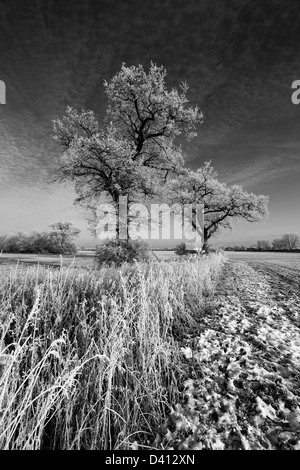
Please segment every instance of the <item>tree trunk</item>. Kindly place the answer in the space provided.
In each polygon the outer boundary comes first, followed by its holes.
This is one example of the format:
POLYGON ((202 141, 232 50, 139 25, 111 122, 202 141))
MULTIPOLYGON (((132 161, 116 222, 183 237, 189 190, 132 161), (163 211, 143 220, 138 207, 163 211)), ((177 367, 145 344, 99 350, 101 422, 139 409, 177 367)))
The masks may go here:
POLYGON ((207 228, 204 227, 204 235, 203 239, 204 237, 203 245, 202 249, 206 252, 204 253, 208 253, 208 242, 210 237, 208 232, 207 228))

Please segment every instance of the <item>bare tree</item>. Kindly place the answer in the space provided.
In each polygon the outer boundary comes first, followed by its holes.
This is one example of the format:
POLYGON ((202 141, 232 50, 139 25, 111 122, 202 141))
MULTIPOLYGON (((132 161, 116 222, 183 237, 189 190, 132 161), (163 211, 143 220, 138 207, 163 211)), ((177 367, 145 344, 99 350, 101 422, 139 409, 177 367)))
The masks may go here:
POLYGON ((286 249, 286 245, 283 239, 281 238, 279 239, 274 239, 272 242, 272 246, 273 250, 282 250, 286 249))
POLYGON ((204 208, 204 250, 208 240, 222 229, 230 229, 233 220, 244 220, 250 222, 259 222, 268 214, 268 197, 254 194, 246 192, 242 187, 237 185, 229 186, 218 181, 217 174, 210 165, 210 162, 206 162, 203 167, 195 171, 186 171, 186 173, 169 182, 169 197, 172 202, 178 202, 182 204, 191 204, 196 203, 203 204, 204 208))
POLYGON ((271 250, 271 243, 269 241, 265 240, 258 240, 256 244, 256 246, 257 250, 262 251, 267 251, 271 250))
POLYGON ((168 91, 165 84, 166 70, 153 64, 147 74, 141 65, 128 67, 123 64, 121 70, 110 81, 104 83, 108 104, 104 124, 100 126, 99 121, 92 111, 77 111, 69 107, 61 120, 54 121, 54 137, 63 150, 62 163, 56 172, 56 180, 74 182, 77 195, 76 202, 91 208, 96 206, 103 192, 108 192, 117 210, 120 196, 128 196, 128 203, 135 201, 140 202, 142 197, 160 197, 164 185, 170 174, 177 174, 183 171, 184 157, 181 147, 175 144, 175 139, 182 133, 189 139, 195 136, 196 125, 202 121, 202 115, 197 108, 186 107, 188 102, 186 96, 188 88, 186 84, 181 84, 181 91, 174 89, 168 91))
POLYGON ((300 238, 297 234, 291 233, 292 234, 287 234, 283 235, 282 240, 283 244, 285 248, 291 251, 295 249, 299 248, 300 242, 300 238))
POLYGON ((61 221, 50 225, 51 230, 48 236, 48 242, 49 248, 52 252, 63 253, 72 253, 72 254, 77 252, 77 248, 74 242, 74 238, 78 236, 80 232, 80 229, 76 228, 72 221, 68 221, 64 222, 61 221))

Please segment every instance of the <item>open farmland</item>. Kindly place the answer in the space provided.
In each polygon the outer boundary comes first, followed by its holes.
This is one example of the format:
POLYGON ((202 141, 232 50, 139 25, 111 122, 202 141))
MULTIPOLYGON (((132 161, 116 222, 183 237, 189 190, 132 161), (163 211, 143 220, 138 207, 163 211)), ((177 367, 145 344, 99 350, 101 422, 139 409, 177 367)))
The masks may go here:
POLYGON ((225 253, 227 258, 233 261, 240 261, 248 263, 258 262, 259 263, 270 264, 274 264, 285 267, 289 267, 293 269, 298 269, 300 272, 300 253, 269 252, 235 252, 227 251, 225 253))
POLYGON ((284 283, 285 287, 289 290, 293 287, 297 289, 300 285, 300 253, 264 252, 261 253, 257 252, 225 252, 228 259, 232 261, 245 263, 266 276, 272 284, 280 284, 284 283))
POLYGON ((276 258, 257 253, 231 253, 225 258, 220 255, 194 256, 131 266, 125 265, 120 269, 104 268, 98 271, 70 267, 28 266, 24 262, 0 271, 0 297, 3 353, 0 357, 0 447, 6 449, 170 449, 180 450, 300 449, 300 305, 295 264, 289 254, 276 258))
POLYGON ((80 252, 80 250, 76 256, 71 255, 67 255, 59 256, 61 255, 43 254, 27 254, 17 253, 19 254, 4 253, 0 254, 0 268, 4 266, 16 265, 33 266, 39 264, 43 266, 60 267, 68 267, 72 266, 77 268, 80 267, 92 268, 94 263, 94 252, 80 252))
MULTIPOLYGON (((63 267, 68 267, 72 266, 76 268, 82 267, 87 268, 94 268, 94 263, 95 251, 80 251, 75 255, 64 255, 40 254, 4 253, 0 254, 0 267, 20 264, 26 266, 33 266, 39 264, 42 266, 63 267)), ((176 255, 174 251, 160 250, 162 251, 152 251, 150 254, 152 259, 160 261, 169 260, 176 258, 176 255)))

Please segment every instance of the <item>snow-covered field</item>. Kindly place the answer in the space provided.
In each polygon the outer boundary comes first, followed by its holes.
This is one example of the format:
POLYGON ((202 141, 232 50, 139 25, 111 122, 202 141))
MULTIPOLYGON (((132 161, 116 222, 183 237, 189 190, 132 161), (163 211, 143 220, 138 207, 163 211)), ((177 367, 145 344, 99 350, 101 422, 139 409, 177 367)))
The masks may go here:
POLYGON ((3 253, 0 256, 0 266, 6 266, 19 263, 19 264, 23 264, 26 266, 34 265, 38 264, 46 266, 58 266, 56 267, 73 265, 76 267, 93 267, 94 258, 95 252, 79 252, 75 257, 72 255, 62 255, 62 256, 55 254, 56 255, 48 254, 26 254, 18 253, 20 254, 3 253))
POLYGON ((201 449, 300 449, 300 310, 299 283, 294 271, 296 259, 285 255, 281 257, 279 265, 267 257, 255 254, 234 254, 229 255, 231 262, 227 262, 214 297, 208 303, 198 333, 186 338, 181 350, 186 363, 186 375, 183 382, 182 400, 174 406, 163 444, 169 443, 176 448, 201 449), (287 276, 288 269, 284 262, 285 258, 293 267, 287 276))
MULTIPOLYGON (((18 263, 23 263, 26 265, 32 265, 39 264, 47 266, 61 266, 59 265, 68 266, 73 265, 76 267, 93 267, 94 261, 95 251, 79 251, 75 257, 71 255, 63 255, 61 258, 60 255, 42 254, 20 254, 3 253, 0 256, 0 267, 4 265, 9 265, 18 263)), ((177 256, 174 251, 162 250, 164 251, 155 251, 151 252, 151 257, 160 260, 169 260, 177 256)))
POLYGON ((270 263, 274 264, 283 265, 287 267, 298 268, 300 272, 300 253, 266 252, 232 252, 228 251, 224 253, 228 259, 233 261, 252 262, 257 262, 270 263))
MULTIPOLYGON (((216 270, 216 281, 209 277, 199 295, 199 276, 191 277, 195 266, 193 260, 185 262, 186 282, 193 287, 190 293, 182 283, 163 302, 168 303, 177 295, 182 295, 185 307, 180 315, 191 308, 197 319, 196 327, 182 326, 179 334, 172 341, 175 356, 179 358, 176 392, 169 395, 179 397, 167 406, 168 413, 164 425, 156 431, 156 439, 146 443, 153 449, 226 449, 284 449, 300 449, 300 254, 278 253, 242 253, 227 252, 223 269, 216 270)), ((60 257, 37 257, 22 258, 24 263, 60 264, 60 257)), ((170 272, 181 272, 181 263, 156 263, 170 272)), ((150 299, 154 291, 152 287, 145 298, 151 312, 156 294, 150 299)), ((173 252, 156 252, 157 258, 164 259, 175 256, 173 252)), ((92 257, 77 256, 78 261, 91 261, 92 257)), ((4 262, 17 262, 14 254, 4 262)), ((13 304, 4 295, 6 308, 13 304)), ((174 275, 167 280, 171 287, 174 282, 174 275)), ((156 288, 166 281, 164 276, 156 288)), ((205 275, 204 266, 198 274, 205 275)), ((202 258, 199 263, 205 262, 210 259, 202 258)), ((72 263, 71 256, 66 262, 72 263)), ((52 277, 58 270, 54 269, 52 277)), ((152 283, 158 280, 153 278, 152 283)))

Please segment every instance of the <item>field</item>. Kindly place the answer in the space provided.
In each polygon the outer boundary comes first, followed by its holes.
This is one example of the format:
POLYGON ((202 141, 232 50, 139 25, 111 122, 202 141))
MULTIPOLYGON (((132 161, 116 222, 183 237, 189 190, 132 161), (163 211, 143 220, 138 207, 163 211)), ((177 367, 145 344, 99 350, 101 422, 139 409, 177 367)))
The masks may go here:
POLYGON ((227 251, 226 255, 230 260, 234 261, 250 263, 255 263, 253 262, 261 263, 269 265, 275 265, 287 268, 299 270, 300 272, 300 253, 266 252, 233 252, 227 251))
POLYGON ((72 264, 71 258, 23 258, 16 267, 16 255, 5 259, 0 275, 0 309, 1 313, 0 354, 0 449, 174 449, 178 450, 225 449, 300 449, 300 302, 299 295, 300 255, 277 253, 226 253, 226 257, 214 254, 207 256, 174 259, 174 253, 157 252, 150 264, 124 265, 121 269, 105 268, 95 272, 92 268, 92 255, 78 256, 72 264))
POLYGON ((273 253, 269 252, 264 253, 250 252, 227 252, 226 255, 232 261, 245 263, 265 275, 269 279, 272 284, 277 283, 284 283, 288 291, 293 286, 297 289, 299 289, 300 283, 300 253, 273 253))
POLYGON ((94 252, 80 252, 75 256, 70 255, 66 255, 60 256, 61 255, 41 254, 15 254, 5 253, 0 256, 0 266, 6 266, 20 264, 20 265, 29 266, 39 264, 43 266, 61 267, 62 266, 67 267, 72 266, 77 267, 82 267, 93 268, 94 252))
MULTIPOLYGON (((0 254, 0 266, 7 266, 17 264, 28 266, 39 264, 43 266, 62 267, 60 266, 67 267, 72 266, 76 268, 94 268, 94 260, 95 252, 91 251, 79 251, 76 256, 70 255, 62 255, 64 256, 47 254, 12 254, 8 253, 0 254)), ((151 258, 158 260, 170 260, 176 256, 174 252, 165 250, 167 251, 157 251, 151 252, 151 258)))

